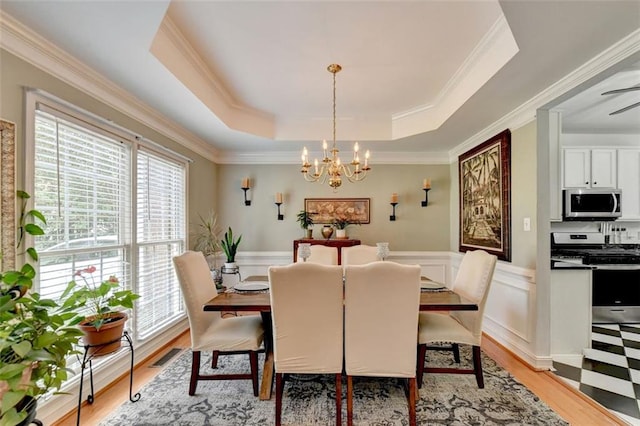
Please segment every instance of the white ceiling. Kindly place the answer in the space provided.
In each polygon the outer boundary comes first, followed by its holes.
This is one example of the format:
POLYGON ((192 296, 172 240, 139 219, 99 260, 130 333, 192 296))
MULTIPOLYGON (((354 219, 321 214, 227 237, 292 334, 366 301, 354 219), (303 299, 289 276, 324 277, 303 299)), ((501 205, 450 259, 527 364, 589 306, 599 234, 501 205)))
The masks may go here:
MULTIPOLYGON (((360 140, 363 147, 373 149, 373 162, 402 153, 446 153, 526 102, 640 27, 640 1, 334 1, 96 1, 2 1, 0 9, 19 21, 190 132, 194 138, 207 142, 219 156, 231 158, 235 154, 300 151, 303 145, 320 150, 319 140, 331 139, 332 85, 326 66, 335 62, 344 67, 336 77, 337 140, 360 140)), ((579 97, 567 92, 557 107, 563 111, 563 124, 572 131, 640 132, 640 108, 614 116, 607 115, 621 105, 640 101, 640 91, 602 97, 602 91, 640 84, 640 69, 634 64, 606 75, 612 78, 589 89, 581 85, 579 97)))

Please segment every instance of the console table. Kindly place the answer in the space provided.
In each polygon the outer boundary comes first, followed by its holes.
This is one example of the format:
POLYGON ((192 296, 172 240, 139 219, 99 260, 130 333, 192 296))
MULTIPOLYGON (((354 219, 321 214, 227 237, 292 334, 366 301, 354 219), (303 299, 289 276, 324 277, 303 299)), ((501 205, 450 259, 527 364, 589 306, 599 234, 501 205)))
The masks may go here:
POLYGON ((338 264, 341 265, 341 251, 343 247, 348 247, 362 244, 361 241, 356 239, 298 239, 293 241, 293 262, 295 263, 297 260, 297 252, 299 244, 303 243, 307 243, 313 245, 319 244, 331 247, 338 247, 338 264))

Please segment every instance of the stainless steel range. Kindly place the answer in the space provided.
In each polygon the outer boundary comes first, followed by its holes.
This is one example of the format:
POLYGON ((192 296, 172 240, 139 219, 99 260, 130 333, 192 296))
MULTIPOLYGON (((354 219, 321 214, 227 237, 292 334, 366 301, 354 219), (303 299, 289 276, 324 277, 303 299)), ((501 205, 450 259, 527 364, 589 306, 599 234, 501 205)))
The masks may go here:
POLYGON ((640 323, 640 247, 635 244, 605 244, 605 239, 603 233, 555 232, 552 234, 551 257, 555 259, 591 266, 593 270, 592 275, 592 315, 594 323, 640 323))

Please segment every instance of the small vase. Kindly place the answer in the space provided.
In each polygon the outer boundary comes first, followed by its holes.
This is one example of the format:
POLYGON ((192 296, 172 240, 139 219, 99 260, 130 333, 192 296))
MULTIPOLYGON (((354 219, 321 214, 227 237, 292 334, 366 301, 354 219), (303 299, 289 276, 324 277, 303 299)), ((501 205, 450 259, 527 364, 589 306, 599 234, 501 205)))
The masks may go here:
POLYGON ((333 228, 327 225, 326 225, 322 228, 321 232, 324 238, 326 239, 330 239, 333 234, 334 231, 333 228))
POLYGON ((346 229, 336 229, 336 239, 346 239, 347 237, 346 233, 346 229))
POLYGON ((313 235, 313 229, 306 229, 306 238, 309 239, 313 239, 312 233, 313 235))

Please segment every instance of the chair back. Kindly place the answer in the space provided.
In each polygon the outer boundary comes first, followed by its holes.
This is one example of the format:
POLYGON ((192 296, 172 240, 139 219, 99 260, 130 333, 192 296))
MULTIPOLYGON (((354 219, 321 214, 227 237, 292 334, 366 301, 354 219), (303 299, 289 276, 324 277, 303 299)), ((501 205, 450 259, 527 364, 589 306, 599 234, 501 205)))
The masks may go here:
POLYGON ((192 347, 199 347, 201 342, 199 342, 200 337, 205 335, 205 331, 211 327, 212 323, 221 319, 220 312, 207 312, 203 311, 203 305, 208 301, 217 296, 217 290, 204 255, 198 251, 187 251, 183 254, 173 258, 174 266, 183 296, 189 321, 192 347))
POLYGON ((478 311, 451 311, 450 315, 456 319, 466 328, 471 331, 476 339, 480 339, 482 330, 482 319, 487 297, 497 261, 497 257, 488 253, 484 250, 466 251, 461 263, 453 285, 453 290, 461 296, 478 304, 478 311))
POLYGON ((420 294, 420 274, 421 268, 417 265, 404 265, 386 261, 378 261, 364 265, 350 265, 345 267, 345 358, 346 374, 355 376, 416 377, 416 355, 420 294))
POLYGON ((343 289, 342 270, 341 266, 323 265, 307 262, 281 266, 271 266, 268 271, 269 276, 274 348, 275 369, 277 373, 308 373, 334 374, 342 372, 343 356, 343 289))
MULTIPOLYGON (((311 255, 307 259, 306 263, 312 263, 324 265, 338 265, 338 247, 333 247, 325 246, 320 244, 316 244, 310 246, 311 255)), ((303 262, 299 257, 297 262, 303 262)))
POLYGON ((343 247, 342 250, 342 265, 359 265, 374 262, 379 260, 377 253, 377 247, 373 246, 365 245, 355 245, 357 246, 343 247))

